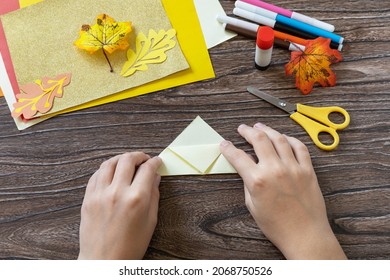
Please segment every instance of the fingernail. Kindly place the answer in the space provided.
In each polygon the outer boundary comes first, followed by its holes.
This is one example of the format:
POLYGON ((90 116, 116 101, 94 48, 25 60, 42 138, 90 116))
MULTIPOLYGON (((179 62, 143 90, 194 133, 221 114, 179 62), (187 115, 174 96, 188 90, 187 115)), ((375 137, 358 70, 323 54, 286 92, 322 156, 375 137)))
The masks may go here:
POLYGON ((259 122, 255 124, 254 127, 257 128, 262 128, 266 126, 267 125, 265 125, 262 123, 259 122))
POLYGON ((224 140, 219 144, 224 147, 231 145, 230 144, 232 143, 230 141, 224 140))
POLYGON ((160 165, 162 163, 162 159, 158 156, 155 156, 149 160, 152 160, 157 161, 160 165))
POLYGON ((239 125, 238 129, 242 129, 248 126, 244 124, 240 124, 242 125, 239 125))

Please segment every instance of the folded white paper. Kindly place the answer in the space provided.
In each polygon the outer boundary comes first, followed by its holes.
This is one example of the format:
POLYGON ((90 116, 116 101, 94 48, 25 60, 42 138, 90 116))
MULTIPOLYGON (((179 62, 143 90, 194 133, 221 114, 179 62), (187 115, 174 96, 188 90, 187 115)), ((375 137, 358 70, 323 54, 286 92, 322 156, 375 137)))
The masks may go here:
POLYGON ((200 117, 198 115, 183 131, 159 156, 162 159, 163 163, 158 172, 161 176, 190 175, 221 174, 224 173, 237 173, 235 170, 221 153, 219 146, 224 139, 200 117))

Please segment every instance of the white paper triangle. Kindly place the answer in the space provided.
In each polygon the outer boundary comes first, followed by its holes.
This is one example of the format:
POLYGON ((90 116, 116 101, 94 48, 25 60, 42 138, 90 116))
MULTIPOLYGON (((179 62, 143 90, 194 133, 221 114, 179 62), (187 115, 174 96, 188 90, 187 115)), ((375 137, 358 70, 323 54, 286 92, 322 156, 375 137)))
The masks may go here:
POLYGON ((219 148, 219 144, 213 144, 209 145, 188 146, 172 147, 168 148, 178 156, 184 160, 189 164, 202 173, 206 173, 204 172, 211 167, 211 166, 216 160, 220 154, 219 148))
POLYGON ((232 173, 236 173, 236 171, 225 158, 221 155, 219 145, 224 139, 202 119, 198 115, 183 131, 159 156, 164 162, 158 171, 161 176, 186 175, 200 175, 209 174, 232 173))

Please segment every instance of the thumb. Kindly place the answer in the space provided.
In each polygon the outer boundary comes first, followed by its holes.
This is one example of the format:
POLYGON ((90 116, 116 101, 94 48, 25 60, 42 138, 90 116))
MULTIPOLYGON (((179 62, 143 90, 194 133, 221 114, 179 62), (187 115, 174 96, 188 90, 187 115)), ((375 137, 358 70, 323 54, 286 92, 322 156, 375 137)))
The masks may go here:
POLYGON ((252 158, 246 153, 242 150, 237 148, 229 141, 224 140, 220 144, 220 150, 222 154, 233 167, 237 170, 238 174, 242 177, 244 181, 249 178, 251 173, 255 172, 256 164, 252 158))

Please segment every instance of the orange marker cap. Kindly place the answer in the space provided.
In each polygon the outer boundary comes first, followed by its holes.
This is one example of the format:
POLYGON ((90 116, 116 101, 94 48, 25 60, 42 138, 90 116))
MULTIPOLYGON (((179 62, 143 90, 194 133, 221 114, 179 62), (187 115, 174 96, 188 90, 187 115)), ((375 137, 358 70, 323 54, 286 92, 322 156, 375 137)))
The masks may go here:
POLYGON ((266 26, 262 26, 258 28, 257 33, 257 38, 256 43, 259 48, 264 50, 268 49, 272 47, 274 42, 274 30, 270 27, 266 26))

